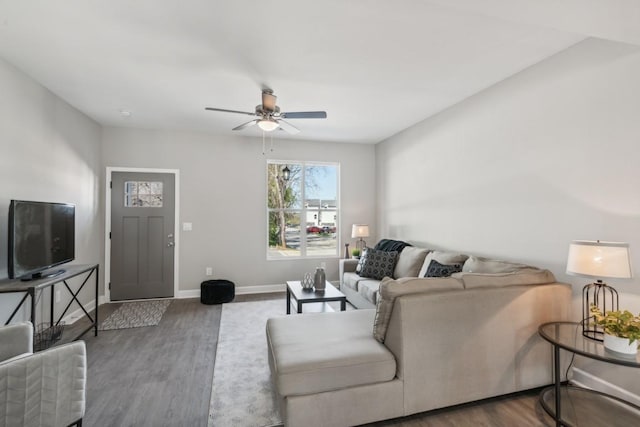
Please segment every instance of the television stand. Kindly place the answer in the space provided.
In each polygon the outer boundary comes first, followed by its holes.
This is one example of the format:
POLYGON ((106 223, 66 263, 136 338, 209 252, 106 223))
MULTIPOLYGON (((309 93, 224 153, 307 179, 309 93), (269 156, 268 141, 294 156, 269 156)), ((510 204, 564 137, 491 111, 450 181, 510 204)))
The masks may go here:
POLYGON ((10 279, 0 280, 0 293, 24 293, 24 295, 4 324, 8 325, 13 319, 29 297, 30 301, 30 320, 35 330, 37 326, 36 319, 36 305, 45 289, 51 288, 50 296, 49 315, 50 327, 59 326, 74 301, 92 323, 72 340, 76 340, 89 331, 94 328, 94 336, 98 336, 99 264, 92 265, 67 265, 64 270, 57 271, 55 277, 49 277, 35 278, 29 281, 24 281, 17 279, 10 279), (78 300, 78 295, 93 275, 95 276, 95 312, 92 318, 86 307, 78 300), (59 316, 55 316, 54 306, 56 285, 62 283, 72 298, 59 316), (66 280, 82 275, 86 276, 75 292, 66 280))
POLYGON ((46 271, 41 271, 28 276, 22 277, 19 279, 22 281, 29 281, 46 278, 50 278, 55 277, 61 274, 65 273, 66 270, 62 269, 60 269, 55 271, 44 274, 46 271))

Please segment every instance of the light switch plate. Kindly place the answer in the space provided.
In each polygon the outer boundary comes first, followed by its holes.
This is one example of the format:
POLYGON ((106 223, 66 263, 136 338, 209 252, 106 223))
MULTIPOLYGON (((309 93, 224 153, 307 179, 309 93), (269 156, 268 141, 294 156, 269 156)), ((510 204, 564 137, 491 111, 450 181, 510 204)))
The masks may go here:
POLYGON ((183 231, 192 231, 192 223, 188 222, 184 222, 183 225, 183 231))

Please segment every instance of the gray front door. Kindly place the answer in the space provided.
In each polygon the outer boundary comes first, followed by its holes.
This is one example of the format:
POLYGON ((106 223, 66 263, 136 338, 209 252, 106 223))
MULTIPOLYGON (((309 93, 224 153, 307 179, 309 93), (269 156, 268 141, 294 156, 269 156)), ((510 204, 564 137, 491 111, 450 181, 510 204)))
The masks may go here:
POLYGON ((113 172, 111 187, 111 286, 110 297, 112 301, 121 300, 166 297, 174 297, 174 255, 175 203, 175 178, 174 174, 162 173, 113 172))

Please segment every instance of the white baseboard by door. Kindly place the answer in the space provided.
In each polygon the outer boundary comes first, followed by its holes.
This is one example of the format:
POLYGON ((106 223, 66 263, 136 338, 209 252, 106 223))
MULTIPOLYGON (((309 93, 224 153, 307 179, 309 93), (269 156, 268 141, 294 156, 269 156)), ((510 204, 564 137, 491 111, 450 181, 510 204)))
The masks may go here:
MULTIPOLYGON (((235 286, 235 295, 255 294, 268 293, 279 292, 283 292, 287 289, 285 284, 277 284, 273 285, 267 285, 245 286, 235 286)), ((181 299, 186 298, 200 298, 200 289, 195 289, 193 290, 189 290, 179 291, 177 298, 181 299)))
POLYGON ((572 370, 573 374, 573 378, 571 379, 571 383, 578 386, 599 391, 622 399, 635 405, 640 406, 640 396, 630 392, 614 384, 608 382, 581 369, 573 367, 572 370))
POLYGON ((196 290, 191 290, 179 291, 178 294, 175 298, 181 299, 190 298, 199 298, 200 296, 200 289, 194 289, 196 290))
MULTIPOLYGON (((236 286, 235 291, 235 295, 256 294, 282 292, 286 291, 286 284, 275 284, 273 285, 239 286, 236 286)), ((177 299, 200 298, 200 289, 194 289, 190 290, 183 290, 178 292, 177 299)), ((81 318, 84 314, 81 309, 77 309, 77 310, 69 314, 63 319, 65 323, 70 324, 81 318)), ((93 300, 84 307, 89 311, 95 309, 95 300, 93 300)), ((106 297, 103 295, 99 297, 100 305, 107 303, 106 297)))

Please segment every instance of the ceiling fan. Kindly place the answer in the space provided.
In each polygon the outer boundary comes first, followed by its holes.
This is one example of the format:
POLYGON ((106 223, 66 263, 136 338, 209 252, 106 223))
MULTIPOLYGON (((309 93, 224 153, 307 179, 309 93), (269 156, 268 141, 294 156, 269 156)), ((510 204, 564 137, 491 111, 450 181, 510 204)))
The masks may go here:
POLYGON ((291 134, 298 134, 300 130, 283 119, 325 119, 328 114, 324 111, 292 112, 281 112, 279 107, 276 104, 277 97, 273 93, 272 89, 262 89, 262 104, 256 106, 254 112, 248 112, 208 107, 204 110, 234 113, 255 116, 256 118, 248 122, 242 124, 232 129, 234 131, 243 129, 257 124, 263 131, 270 132, 279 128, 291 134))

